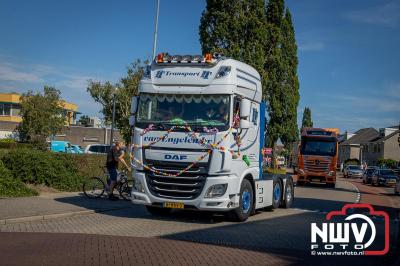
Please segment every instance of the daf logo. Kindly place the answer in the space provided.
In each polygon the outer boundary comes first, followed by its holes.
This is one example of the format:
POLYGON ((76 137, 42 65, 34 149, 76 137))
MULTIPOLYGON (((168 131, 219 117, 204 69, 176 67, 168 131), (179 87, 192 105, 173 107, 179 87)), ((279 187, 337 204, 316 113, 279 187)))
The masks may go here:
POLYGON ((178 160, 183 160, 187 159, 187 155, 183 155, 171 154, 165 154, 164 157, 164 159, 169 160, 175 160, 180 161, 178 160))

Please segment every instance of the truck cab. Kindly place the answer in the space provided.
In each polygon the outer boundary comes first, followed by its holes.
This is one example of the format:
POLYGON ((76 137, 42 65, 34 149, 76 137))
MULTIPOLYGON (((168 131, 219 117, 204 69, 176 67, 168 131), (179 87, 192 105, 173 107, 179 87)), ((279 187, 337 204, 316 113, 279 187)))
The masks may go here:
POLYGON ((139 96, 133 98, 130 123, 132 127, 132 161, 135 183, 132 194, 133 203, 146 205, 149 212, 157 214, 169 212, 173 208, 229 212, 239 221, 245 221, 255 209, 264 208, 269 206, 290 205, 293 199, 293 184, 290 178, 283 176, 274 176, 263 173, 262 168, 263 159, 261 151, 264 144, 264 138, 266 106, 262 99, 261 77, 256 70, 247 64, 232 59, 221 57, 214 57, 210 54, 204 56, 172 56, 160 53, 146 69, 139 86, 139 96), (289 199, 286 199, 285 190, 289 190, 289 199))
POLYGON ((297 185, 302 185, 306 183, 315 182, 324 183, 329 187, 335 187, 336 181, 336 170, 338 154, 338 141, 337 137, 338 131, 337 129, 307 128, 303 128, 301 136, 301 142, 297 151, 298 161, 298 168, 297 172, 298 176, 297 185))

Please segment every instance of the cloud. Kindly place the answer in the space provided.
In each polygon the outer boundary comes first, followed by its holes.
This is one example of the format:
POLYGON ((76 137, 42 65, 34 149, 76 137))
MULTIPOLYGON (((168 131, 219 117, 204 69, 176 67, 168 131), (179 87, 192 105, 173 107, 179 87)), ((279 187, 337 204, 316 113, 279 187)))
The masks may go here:
POLYGON ((315 42, 310 42, 300 43, 298 49, 299 47, 299 50, 304 52, 307 51, 318 51, 323 50, 323 49, 325 46, 323 42, 317 41, 315 42))
POLYGON ((369 7, 364 9, 356 10, 346 13, 345 17, 353 21, 361 23, 379 25, 385 26, 389 26, 393 27, 398 25, 400 21, 400 1, 391 1, 384 4, 380 4, 379 6, 369 7))
MULTIPOLYGON (((80 111, 83 113, 90 115, 97 115, 101 109, 101 106, 95 103, 91 97, 86 91, 89 80, 97 80, 103 82, 106 80, 116 80, 116 78, 108 76, 108 78, 97 74, 82 73, 75 70, 62 67, 56 67, 51 65, 33 64, 26 63, 23 64, 15 60, 0 55, 0 92, 15 92, 22 93, 28 90, 38 91, 42 91, 44 85, 53 86, 60 90, 62 98, 70 102, 77 104, 80 111)), ((116 76, 115 72, 112 76, 116 76)))
POLYGON ((348 89, 345 94, 341 93, 335 94, 318 93, 315 97, 319 99, 326 99, 311 107, 314 121, 316 126, 321 127, 338 127, 342 131, 346 130, 353 132, 361 128, 370 127, 378 128, 396 125, 399 123, 400 113, 400 82, 393 82, 384 85, 380 88, 373 90, 367 88, 363 90, 366 93, 351 93, 352 90, 348 89))
POLYGON ((32 82, 41 82, 43 81, 40 76, 34 73, 22 71, 17 69, 11 65, 6 63, 0 63, 0 81, 5 81, 32 82))

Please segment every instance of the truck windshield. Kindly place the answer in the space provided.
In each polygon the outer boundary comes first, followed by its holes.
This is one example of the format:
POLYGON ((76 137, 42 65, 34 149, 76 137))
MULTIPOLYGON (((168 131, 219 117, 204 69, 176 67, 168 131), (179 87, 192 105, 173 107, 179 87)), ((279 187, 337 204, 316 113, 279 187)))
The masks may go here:
POLYGON ((229 115, 230 99, 229 95, 183 95, 161 94, 155 94, 141 93, 138 107, 137 126, 140 127, 146 127, 150 124, 165 126, 166 125, 184 125, 216 128, 220 130, 224 130, 228 128, 229 124, 229 115))
POLYGON ((316 139, 302 138, 301 147, 301 153, 304 155, 312 155, 331 156, 335 156, 336 154, 336 141, 316 139))

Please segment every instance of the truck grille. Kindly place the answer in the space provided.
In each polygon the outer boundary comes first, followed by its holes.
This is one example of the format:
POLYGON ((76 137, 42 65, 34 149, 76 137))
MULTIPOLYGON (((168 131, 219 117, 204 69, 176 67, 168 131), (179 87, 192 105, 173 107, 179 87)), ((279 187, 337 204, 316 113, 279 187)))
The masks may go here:
POLYGON ((304 163, 305 170, 311 172, 318 173, 325 172, 323 173, 328 173, 329 171, 329 166, 330 162, 329 161, 315 160, 305 160, 304 163))
MULTIPOLYGON (((146 171, 146 182, 151 193, 155 196, 168 199, 189 200, 197 198, 202 192, 207 176, 207 163, 199 163, 183 174, 176 177, 170 177, 157 174, 150 171, 146 171)), ((181 163, 158 161, 146 160, 147 164, 160 171, 167 172, 173 174, 175 174, 181 170, 186 168, 190 163, 181 163)))

